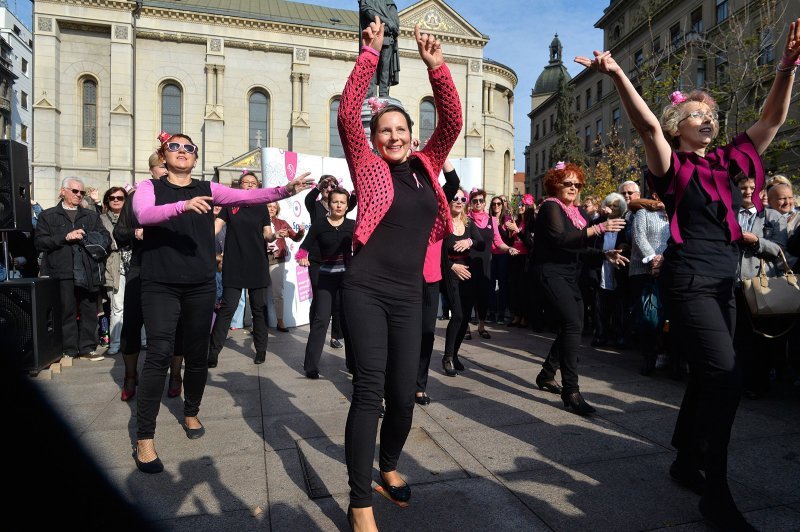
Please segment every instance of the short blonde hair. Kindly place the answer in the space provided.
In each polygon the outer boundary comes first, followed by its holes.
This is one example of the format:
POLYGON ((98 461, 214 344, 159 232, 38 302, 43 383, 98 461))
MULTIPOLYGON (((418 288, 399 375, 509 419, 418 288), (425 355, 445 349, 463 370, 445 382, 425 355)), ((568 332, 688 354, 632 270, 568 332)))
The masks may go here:
POLYGON ((154 151, 150 156, 148 160, 148 169, 151 168, 160 166, 162 164, 162 160, 160 155, 158 151, 154 151))
POLYGON ((766 183, 766 190, 768 191, 776 185, 781 184, 787 185, 792 189, 792 183, 787 177, 783 175, 778 174, 769 178, 766 183))
POLYGON ((278 216, 280 212, 280 205, 277 201, 275 202, 271 202, 267 204, 267 206, 272 205, 274 204, 276 208, 276 216, 278 216))
MULTIPOLYGON (((660 122, 663 133, 674 148, 677 148, 679 144, 679 139, 676 135, 679 124, 685 117, 683 109, 689 102, 698 102, 706 104, 712 112, 717 113, 719 108, 717 102, 707 92, 699 90, 695 90, 687 94, 684 101, 676 105, 669 104, 663 109, 660 122)), ((715 138, 719 132, 719 124, 716 120, 712 122, 713 137, 715 138)))

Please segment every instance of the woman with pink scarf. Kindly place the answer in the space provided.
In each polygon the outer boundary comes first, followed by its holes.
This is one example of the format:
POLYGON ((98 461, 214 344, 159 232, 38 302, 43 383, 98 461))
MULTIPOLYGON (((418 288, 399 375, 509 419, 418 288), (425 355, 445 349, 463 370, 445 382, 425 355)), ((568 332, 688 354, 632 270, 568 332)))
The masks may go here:
POLYGON ((579 390, 577 369, 578 351, 584 319, 584 308, 578 281, 581 256, 601 253, 614 265, 623 265, 630 261, 616 250, 601 251, 592 245, 592 241, 606 232, 617 232, 624 228, 624 219, 608 219, 599 224, 589 226, 578 208, 580 191, 586 180, 581 168, 575 164, 560 162, 544 175, 544 188, 549 197, 542 203, 535 221, 536 249, 533 262, 533 279, 538 285, 557 327, 557 336, 536 380, 538 387, 549 392, 560 394, 566 408, 580 415, 587 415, 596 411, 583 398, 579 390), (561 371, 563 388, 555 381, 555 373, 560 367, 561 371))

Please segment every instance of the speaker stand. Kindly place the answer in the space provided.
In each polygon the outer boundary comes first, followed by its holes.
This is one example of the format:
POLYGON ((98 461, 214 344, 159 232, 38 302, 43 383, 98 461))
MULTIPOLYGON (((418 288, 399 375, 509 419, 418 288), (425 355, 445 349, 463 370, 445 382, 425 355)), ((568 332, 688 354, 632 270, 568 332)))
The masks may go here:
POLYGON ((2 240, 3 257, 3 261, 5 269, 5 279, 0 279, 0 281, 4 281, 8 280, 10 271, 9 264, 9 253, 7 232, 3 231, 0 234, 0 240, 2 240))

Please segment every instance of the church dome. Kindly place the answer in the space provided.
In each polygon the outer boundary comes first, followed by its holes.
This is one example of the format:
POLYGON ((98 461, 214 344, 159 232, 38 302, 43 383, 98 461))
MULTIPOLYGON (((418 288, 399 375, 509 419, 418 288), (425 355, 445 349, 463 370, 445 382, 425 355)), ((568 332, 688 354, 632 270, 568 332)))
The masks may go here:
POLYGON ((550 58, 549 63, 538 77, 533 90, 533 94, 540 94, 557 92, 562 76, 568 81, 572 79, 562 61, 562 46, 557 34, 556 34, 549 47, 550 53, 550 58))

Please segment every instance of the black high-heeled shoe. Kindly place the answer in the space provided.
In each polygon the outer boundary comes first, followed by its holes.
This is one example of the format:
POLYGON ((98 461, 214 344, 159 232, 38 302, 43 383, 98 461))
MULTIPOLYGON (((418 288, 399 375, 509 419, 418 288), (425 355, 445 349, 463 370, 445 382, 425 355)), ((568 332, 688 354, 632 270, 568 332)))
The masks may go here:
POLYGON ((444 356, 442 360, 442 365, 446 375, 452 377, 457 376, 457 372, 454 366, 453 359, 451 356, 444 356))
POLYGON ((563 390, 561 386, 553 379, 545 380, 541 376, 537 376, 536 381, 535 381, 540 390, 543 390, 552 393, 557 394, 561 394, 563 390))
POLYGON ((380 477, 382 486, 386 489, 392 499, 399 502, 407 502, 411 496, 411 491, 409 486, 406 482, 403 486, 392 486, 385 480, 383 471, 380 471, 380 477))
POLYGON ((596 412, 596 409, 589 405, 583 398, 580 392, 572 392, 566 395, 562 394, 562 399, 567 410, 570 410, 575 413, 582 416, 588 415, 596 412))
POLYGON ((465 366, 463 364, 460 360, 458 356, 454 356, 453 359, 453 364, 454 368, 458 371, 463 371, 465 370, 465 366))

